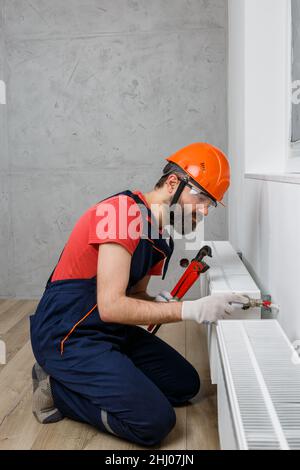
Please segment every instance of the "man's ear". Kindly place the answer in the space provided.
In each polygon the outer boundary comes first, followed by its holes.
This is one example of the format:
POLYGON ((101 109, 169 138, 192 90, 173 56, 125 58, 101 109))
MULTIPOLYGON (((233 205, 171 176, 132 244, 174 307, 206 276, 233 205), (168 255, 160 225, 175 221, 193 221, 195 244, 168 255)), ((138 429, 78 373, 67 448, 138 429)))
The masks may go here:
POLYGON ((170 193, 172 193, 177 187, 179 183, 179 180, 177 175, 172 173, 172 174, 169 175, 166 181, 169 194, 170 193))

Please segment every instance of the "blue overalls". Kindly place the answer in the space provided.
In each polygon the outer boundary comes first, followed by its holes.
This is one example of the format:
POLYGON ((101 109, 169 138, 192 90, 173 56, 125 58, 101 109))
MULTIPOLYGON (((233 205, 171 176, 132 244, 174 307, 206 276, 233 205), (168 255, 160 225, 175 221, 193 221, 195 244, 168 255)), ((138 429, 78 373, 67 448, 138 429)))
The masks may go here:
MULTIPOLYGON (((89 279, 74 279, 51 282, 52 273, 35 313, 30 319, 32 348, 37 361, 49 375, 55 404, 64 416, 93 425, 101 430, 144 446, 156 445, 168 434, 175 424, 176 420, 173 406, 184 404, 200 390, 200 380, 198 374, 192 365, 175 350, 162 340, 138 326, 103 322, 97 308, 96 277, 89 279)), ((147 217, 143 225, 143 235, 146 228, 146 236, 141 238, 132 257, 128 290, 144 277, 155 264, 166 257, 164 275, 172 251, 164 238, 152 239, 149 236, 151 225, 154 221, 150 211, 139 197, 128 190, 118 194, 124 194, 132 198, 146 210, 147 217)))

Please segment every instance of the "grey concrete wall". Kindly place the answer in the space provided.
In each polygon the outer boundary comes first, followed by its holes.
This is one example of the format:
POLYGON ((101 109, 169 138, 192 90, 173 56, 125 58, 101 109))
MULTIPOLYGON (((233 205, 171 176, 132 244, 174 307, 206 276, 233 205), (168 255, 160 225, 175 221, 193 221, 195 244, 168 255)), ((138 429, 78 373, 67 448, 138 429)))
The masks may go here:
MULTIPOLYGON (((227 19, 226 0, 29 0, 1 0, 0 72, 7 82, 7 105, 0 107, 1 158, 0 163, 0 242, 1 296, 34 297, 41 294, 45 282, 76 220, 87 207, 114 192, 128 188, 149 191, 159 177, 164 158, 181 147, 195 141, 210 141, 226 150, 227 139, 226 110, 226 29, 227 19)), ((215 213, 206 225, 206 239, 227 239, 226 211, 222 209, 215 213)))

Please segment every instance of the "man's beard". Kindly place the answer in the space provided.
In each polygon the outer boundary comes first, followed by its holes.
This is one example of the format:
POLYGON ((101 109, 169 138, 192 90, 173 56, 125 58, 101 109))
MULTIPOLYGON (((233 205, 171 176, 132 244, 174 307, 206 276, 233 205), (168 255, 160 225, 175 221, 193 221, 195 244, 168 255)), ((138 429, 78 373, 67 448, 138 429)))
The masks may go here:
POLYGON ((191 233, 195 231, 199 222, 202 221, 203 217, 199 212, 197 216, 196 210, 191 212, 189 211, 184 211, 184 208, 182 212, 182 216, 181 231, 182 235, 186 235, 191 233))

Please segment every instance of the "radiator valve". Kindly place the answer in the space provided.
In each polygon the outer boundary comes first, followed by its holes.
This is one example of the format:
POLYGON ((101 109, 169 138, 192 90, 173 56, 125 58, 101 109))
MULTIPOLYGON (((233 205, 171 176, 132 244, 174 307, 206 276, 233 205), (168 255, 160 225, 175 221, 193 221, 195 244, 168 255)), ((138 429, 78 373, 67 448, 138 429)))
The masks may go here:
POLYGON ((248 303, 244 304, 243 305, 242 310, 247 310, 251 308, 260 308, 266 312, 268 313, 272 312, 273 313, 278 313, 279 311, 279 305, 275 304, 271 302, 271 296, 267 295, 263 295, 261 299, 255 299, 243 294, 244 297, 248 298, 248 303))

